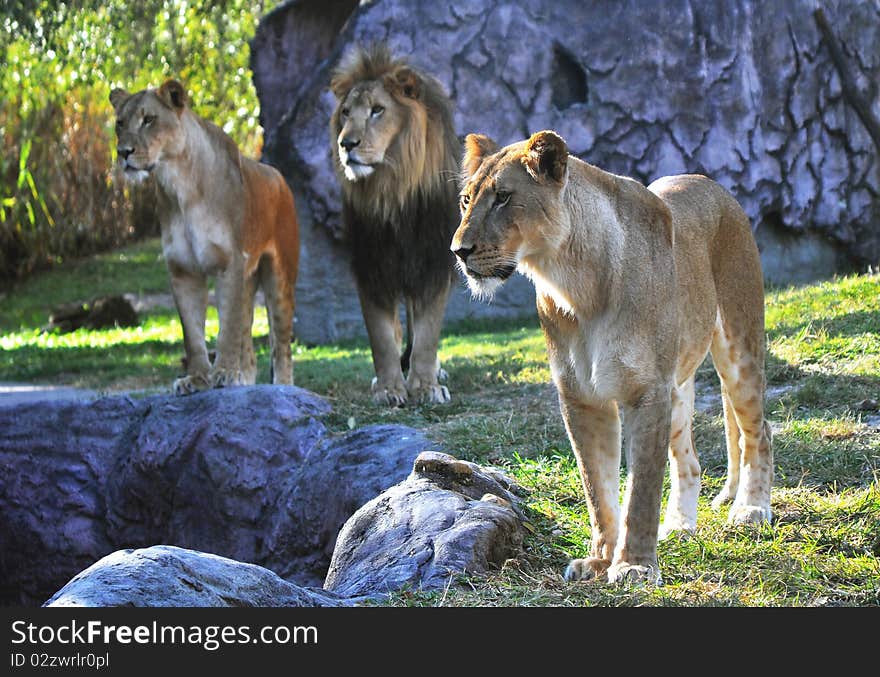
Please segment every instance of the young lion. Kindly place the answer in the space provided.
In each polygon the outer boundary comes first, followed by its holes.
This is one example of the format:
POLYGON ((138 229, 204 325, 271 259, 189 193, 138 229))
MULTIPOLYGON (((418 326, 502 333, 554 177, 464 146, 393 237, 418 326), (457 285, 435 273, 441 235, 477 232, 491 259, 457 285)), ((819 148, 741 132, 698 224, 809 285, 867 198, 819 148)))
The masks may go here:
POLYGON ((455 272, 454 258, 447 246, 458 223, 456 179, 461 148, 454 130, 451 104, 439 81, 394 57, 383 43, 349 52, 335 72, 330 86, 338 102, 330 122, 331 147, 342 196, 342 219, 376 373, 371 390, 374 402, 397 407, 409 402, 448 403, 450 391, 438 381, 440 370, 437 353, 445 309, 455 272), (399 317, 399 302, 406 303, 409 344, 402 358, 399 353, 402 333, 399 317))
POLYGON ((764 421, 764 340, 763 282, 758 253, 747 218, 735 200, 718 184, 703 176, 689 175, 661 178, 647 188, 631 179, 610 174, 569 155, 564 140, 550 130, 501 149, 485 136, 468 135, 463 163, 464 183, 460 204, 462 219, 451 246, 474 294, 489 296, 517 269, 536 284, 538 313, 545 335, 552 377, 559 393, 560 407, 585 488, 592 529, 591 557, 570 562, 565 578, 660 581, 657 552, 662 483, 668 447, 672 486, 662 532, 695 529, 701 472, 691 436, 695 371, 710 350, 721 382, 729 467, 727 481, 714 505, 733 500, 728 518, 735 523, 769 521, 773 466, 769 425, 764 421), (619 501, 621 428, 618 407, 622 408, 628 474, 621 515, 619 501))
POLYGON ((157 89, 148 89, 132 94, 117 88, 109 96, 116 113, 117 153, 127 180, 142 180, 152 173, 156 179, 156 196, 164 256, 170 276, 172 290, 183 329, 188 374, 173 383, 174 394, 183 395, 213 387, 255 383, 256 363, 252 339, 253 301, 258 284, 263 289, 269 312, 273 383, 292 384, 291 341, 295 283, 299 257, 299 232, 292 194, 281 174, 272 167, 241 156, 235 142, 217 127, 189 110, 184 85, 171 79, 157 89), (220 323, 216 355, 212 365, 204 342, 208 275, 216 275, 216 296, 220 323))

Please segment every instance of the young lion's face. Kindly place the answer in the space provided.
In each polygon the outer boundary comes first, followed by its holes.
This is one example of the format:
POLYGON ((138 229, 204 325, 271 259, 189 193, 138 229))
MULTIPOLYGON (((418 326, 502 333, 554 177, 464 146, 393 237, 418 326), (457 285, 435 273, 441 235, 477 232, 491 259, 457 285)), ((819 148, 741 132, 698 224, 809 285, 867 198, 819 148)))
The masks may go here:
POLYGON ((350 181, 357 181, 368 177, 389 160, 388 151, 399 132, 403 121, 401 106, 379 81, 369 81, 355 86, 340 102, 336 112, 337 126, 336 151, 345 176, 350 181))
POLYGON ((555 217, 562 207, 560 200, 566 178, 567 149, 563 140, 552 132, 540 132, 527 140, 499 149, 493 141, 482 135, 468 135, 463 163, 464 186, 460 194, 461 223, 453 237, 451 249, 457 256, 457 265, 466 278, 472 293, 478 296, 491 297, 500 285, 513 273, 524 258, 539 255, 558 245, 563 235, 560 220, 555 217))
POLYGON ((115 88, 109 97, 116 113, 117 159, 127 180, 141 181, 145 179, 165 157, 175 155, 184 144, 179 116, 185 107, 186 97, 182 85, 175 81, 167 81, 159 90, 148 89, 132 94, 115 88))

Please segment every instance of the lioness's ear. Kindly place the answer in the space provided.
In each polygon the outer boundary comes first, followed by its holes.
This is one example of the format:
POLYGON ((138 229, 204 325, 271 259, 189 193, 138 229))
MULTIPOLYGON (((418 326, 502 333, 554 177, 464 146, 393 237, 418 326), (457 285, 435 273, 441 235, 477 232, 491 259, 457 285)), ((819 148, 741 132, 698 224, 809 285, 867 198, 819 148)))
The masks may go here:
POLYGON ((480 134, 472 134, 467 135, 465 142, 465 150, 462 162, 462 171, 466 179, 470 178, 478 169, 485 157, 496 152, 499 148, 497 143, 487 136, 480 134))
POLYGON ((393 86, 407 98, 417 99, 420 94, 422 86, 422 79, 413 69, 406 66, 401 66, 395 70, 392 76, 393 82, 393 86))
POLYGON ((187 97, 185 89, 179 81, 171 79, 167 81, 161 86, 157 92, 160 99, 171 108, 177 111, 181 111, 185 106, 187 102, 187 97))
POLYGON ((553 131, 546 130, 533 134, 526 144, 522 158, 522 162, 527 171, 538 181, 543 181, 546 177, 558 182, 563 182, 567 168, 568 152, 566 142, 553 131))
POLYGON ((131 95, 126 90, 119 88, 114 88, 110 93, 109 100, 115 111, 118 112, 131 95))

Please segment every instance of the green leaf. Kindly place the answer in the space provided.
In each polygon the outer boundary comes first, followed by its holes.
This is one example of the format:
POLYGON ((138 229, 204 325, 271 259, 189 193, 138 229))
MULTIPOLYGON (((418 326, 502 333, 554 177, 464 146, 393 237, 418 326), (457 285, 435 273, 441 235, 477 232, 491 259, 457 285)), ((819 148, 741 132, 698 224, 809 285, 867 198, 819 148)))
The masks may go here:
POLYGON ((17 188, 21 189, 26 179, 27 171, 27 162, 31 149, 32 139, 28 138, 23 142, 19 159, 19 173, 17 183, 17 188))

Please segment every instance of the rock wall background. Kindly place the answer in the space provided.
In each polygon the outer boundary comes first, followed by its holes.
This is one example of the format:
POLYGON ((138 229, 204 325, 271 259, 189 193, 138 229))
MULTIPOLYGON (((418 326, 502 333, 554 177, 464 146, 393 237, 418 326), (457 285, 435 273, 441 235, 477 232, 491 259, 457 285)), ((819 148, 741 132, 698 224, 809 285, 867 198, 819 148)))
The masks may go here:
MULTIPOLYGON (((768 281, 780 283, 803 281, 880 261, 880 210, 877 153, 880 140, 880 8, 877 4, 835 0, 823 2, 824 28, 813 0, 761 3, 744 0, 584 2, 580 0, 456 0, 440 3, 427 0, 293 0, 264 18, 252 43, 252 66, 266 132, 264 159, 282 169, 295 190, 303 238, 296 330, 302 341, 325 342, 364 332, 339 226, 339 192, 329 155, 328 122, 335 102, 327 87, 331 71, 348 46, 380 39, 440 79, 454 100, 456 128, 461 135, 474 131, 486 132, 504 145, 541 129, 553 128, 565 137, 573 154, 607 170, 649 182, 662 175, 687 172, 707 173, 732 191, 751 217, 768 281)), ((490 307, 471 301, 462 286, 451 298, 446 318, 529 315, 534 312, 531 285, 517 276, 490 307)))

